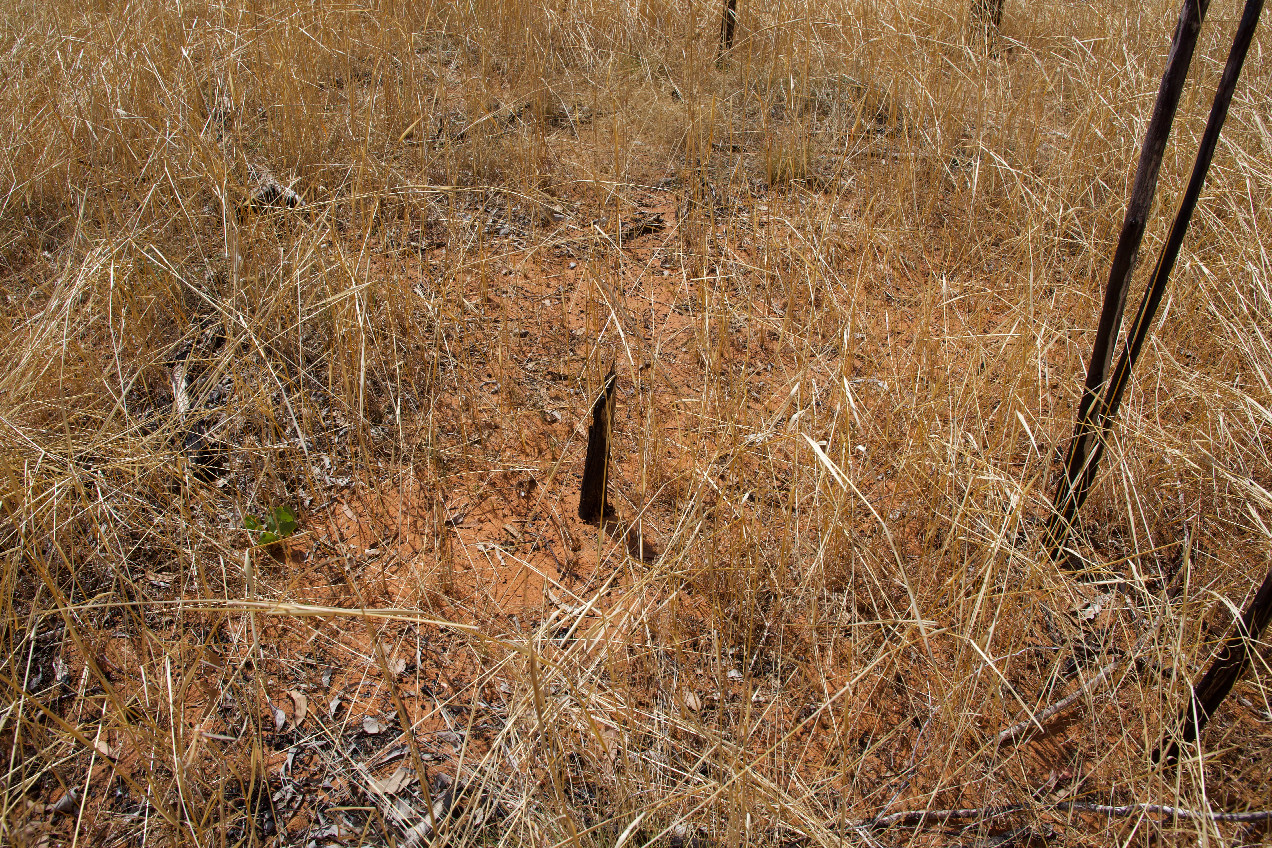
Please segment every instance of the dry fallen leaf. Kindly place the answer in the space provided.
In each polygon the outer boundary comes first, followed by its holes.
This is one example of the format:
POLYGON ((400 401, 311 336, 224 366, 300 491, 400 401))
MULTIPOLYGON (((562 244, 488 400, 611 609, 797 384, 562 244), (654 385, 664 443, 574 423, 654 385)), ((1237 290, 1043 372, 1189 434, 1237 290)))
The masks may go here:
POLYGON ((276 731, 277 732, 281 732, 286 723, 287 719, 285 712, 280 708, 271 705, 276 731))
POLYGON ((387 795, 393 795, 405 788, 414 779, 414 775, 407 769, 403 767, 398 767, 391 776, 382 780, 371 780, 372 787, 387 795))
POLYGON ((702 706, 702 701, 693 691, 686 691, 684 697, 684 704, 687 709, 693 712, 697 712, 701 710, 702 706))
POLYGON ((73 815, 78 809, 80 802, 78 793, 76 789, 71 788, 54 804, 49 808, 54 812, 66 815, 73 815))
POLYGON ((293 701, 295 708, 293 722, 293 727, 299 727, 306 718, 308 706, 308 701, 307 696, 298 690, 289 690, 288 693, 293 701))
POLYGON ((389 670, 394 677, 399 676, 405 672, 407 661, 403 658, 398 658, 388 662, 389 670))
POLYGON ((376 718, 372 716, 366 716, 363 720, 363 729, 366 734, 371 735, 376 735, 380 733, 385 729, 385 725, 376 718))
POLYGON ((613 763, 617 758, 623 745, 623 738, 621 733, 617 730, 607 726, 602 726, 600 733, 611 767, 613 763))

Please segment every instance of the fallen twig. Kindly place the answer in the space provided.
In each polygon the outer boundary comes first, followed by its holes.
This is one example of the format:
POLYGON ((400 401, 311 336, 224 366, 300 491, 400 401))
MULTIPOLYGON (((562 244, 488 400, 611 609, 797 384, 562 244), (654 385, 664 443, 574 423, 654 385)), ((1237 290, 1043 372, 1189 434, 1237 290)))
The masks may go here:
POLYGON ((1041 712, 1026 718, 1000 732, 996 740, 1000 745, 1014 741, 1032 726, 1040 725, 1065 709, 1108 677, 1122 661, 1114 660, 1103 667, 1096 675, 1080 684, 1074 692, 1053 704, 1041 712))
POLYGON ((871 828, 880 829, 896 825, 919 825, 969 819, 992 818, 1019 812, 1031 811, 1036 814, 1062 812, 1094 813, 1110 816, 1125 817, 1139 814, 1168 816, 1176 818, 1225 822, 1253 822, 1272 821, 1272 810, 1249 811, 1240 813, 1201 811, 1150 803, 1139 803, 1117 806, 1071 801, 1044 808, 1036 808, 1025 805, 1010 805, 995 807, 904 811, 876 817, 865 823, 871 828))
POLYGON ((1087 812, 1122 817, 1130 816, 1139 813, 1160 815, 1193 820, 1206 820, 1228 822, 1258 822, 1272 820, 1272 810, 1249 811, 1241 813, 1201 811, 1148 803, 1141 803, 1119 806, 1113 806, 1082 802, 1072 802, 1055 808, 1075 812, 1087 812))
POLYGON ((962 819, 993 818, 1004 815, 1029 810, 1025 805, 1010 805, 1000 807, 962 808, 939 810, 919 810, 903 811, 882 816, 877 816, 867 822, 868 826, 877 829, 881 829, 895 825, 912 825, 933 824, 962 819))
MULTIPOLYGON (((1138 657, 1147 643, 1158 631, 1163 617, 1159 614, 1150 628, 1143 632, 1130 652, 1126 655, 1103 666, 1097 674, 1081 683, 1075 691, 1038 713, 1029 715, 999 733, 997 740, 999 745, 1018 741, 1031 726, 1042 727, 1043 722, 1048 721, 1078 700, 1082 695, 1093 691, 1095 687, 1103 682, 1121 665, 1133 657, 1138 657)), ((1186 533, 1184 543, 1184 557, 1187 562, 1191 545, 1189 538, 1186 533)))

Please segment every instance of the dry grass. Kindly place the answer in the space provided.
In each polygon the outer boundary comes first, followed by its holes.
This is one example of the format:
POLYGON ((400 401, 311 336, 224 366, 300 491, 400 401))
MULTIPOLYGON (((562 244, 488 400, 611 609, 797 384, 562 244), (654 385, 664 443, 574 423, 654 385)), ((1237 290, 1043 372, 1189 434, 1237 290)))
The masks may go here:
MULTIPOLYGON (((1158 328, 1128 394, 1078 541, 1095 578, 1059 573, 1039 550, 1059 445, 1069 433, 1114 236, 1176 13, 1172 3, 1053 2, 1007 6, 1001 35, 978 34, 963 3, 742 4, 736 48, 716 64, 719 3, 299 3, 6 2, 1 13, 0 356, 0 666, 1 842, 18 845, 134 844, 959 844, 1267 843, 1268 825, 1142 814, 1113 817, 1069 805, 1150 803, 1230 813, 1266 806, 1272 766, 1267 650, 1177 770, 1153 766, 1149 754, 1268 564, 1272 433, 1272 126, 1266 26, 1254 47, 1158 328), (662 551, 654 563, 629 557, 622 539, 574 519, 587 410, 612 360, 620 373, 612 497, 625 521, 639 517, 662 551), (999 743, 999 731, 1073 692, 1113 660, 1115 668, 1040 731, 999 743), (245 521, 282 505, 297 511, 301 530, 284 545, 254 548, 245 521), (898 810, 1013 807, 1000 815, 862 827, 898 810)), ((1145 256, 1155 251, 1190 165, 1238 6, 1213 7, 1167 159, 1145 256)))

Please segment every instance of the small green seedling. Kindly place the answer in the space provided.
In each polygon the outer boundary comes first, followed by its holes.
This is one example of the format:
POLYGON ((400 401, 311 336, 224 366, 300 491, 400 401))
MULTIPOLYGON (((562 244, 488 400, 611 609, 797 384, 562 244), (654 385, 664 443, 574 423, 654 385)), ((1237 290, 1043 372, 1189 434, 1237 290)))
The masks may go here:
POLYGON ((255 535, 255 544, 263 546, 272 544, 290 536, 297 530, 297 522, 295 514, 288 508, 284 506, 278 506, 266 515, 263 522, 254 515, 246 515, 245 524, 247 530, 255 535))

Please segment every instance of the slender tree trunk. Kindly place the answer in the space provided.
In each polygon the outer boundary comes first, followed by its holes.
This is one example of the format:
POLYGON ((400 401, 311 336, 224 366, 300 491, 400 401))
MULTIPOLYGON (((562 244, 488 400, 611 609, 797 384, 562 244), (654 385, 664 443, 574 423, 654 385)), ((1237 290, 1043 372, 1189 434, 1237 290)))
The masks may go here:
POLYGON ((1106 442, 1107 433, 1120 408, 1120 403, 1161 302, 1206 178, 1253 35, 1264 4, 1263 0, 1247 0, 1220 82, 1216 90, 1211 110, 1188 184, 1135 318, 1128 331, 1122 354, 1111 376, 1105 396, 1092 418, 1099 428, 1075 490, 1074 510, 1080 509, 1093 483, 1106 442))
POLYGON ((1229 693, 1241 674, 1249 664, 1252 651, 1272 617, 1272 569, 1270 569, 1259 590, 1237 623, 1235 632, 1231 634, 1203 677, 1192 689, 1190 700, 1182 715, 1180 732, 1172 737, 1169 732, 1153 756, 1154 761, 1164 760, 1168 763, 1174 763, 1178 757, 1180 745, 1192 742, 1229 693))
POLYGON ((735 38, 735 32, 738 15, 737 10, 737 0, 725 0, 721 26, 720 45, 719 56, 723 57, 733 46, 735 38))
POLYGON ((1184 0, 1153 113, 1145 135, 1130 198, 1111 267, 1073 437, 1069 444, 1063 472, 1057 486, 1053 512, 1048 521, 1044 544, 1054 562, 1062 560, 1076 514, 1085 500, 1099 463, 1093 444, 1102 437, 1107 421, 1108 378, 1133 270, 1155 192, 1159 170, 1196 43, 1210 0, 1184 0))
POLYGON ((983 26, 996 30, 1000 28, 1005 0, 973 0, 972 9, 973 20, 983 26))

